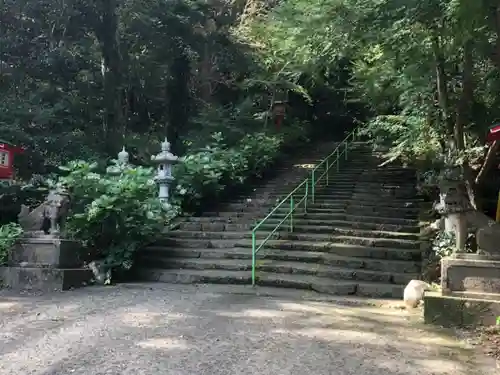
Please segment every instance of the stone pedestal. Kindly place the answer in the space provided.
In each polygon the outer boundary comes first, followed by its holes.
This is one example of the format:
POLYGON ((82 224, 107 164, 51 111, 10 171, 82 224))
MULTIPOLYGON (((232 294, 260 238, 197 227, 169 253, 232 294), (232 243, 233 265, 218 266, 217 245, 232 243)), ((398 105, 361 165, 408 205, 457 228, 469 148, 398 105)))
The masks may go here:
POLYGON ((92 280, 93 275, 91 270, 83 268, 83 261, 81 257, 83 250, 77 242, 58 238, 49 235, 30 238, 23 238, 19 240, 9 253, 7 267, 0 267, 0 278, 5 286, 15 290, 30 290, 43 291, 66 290, 87 285, 92 280))
POLYGON ((496 257, 473 254, 463 254, 459 253, 449 257, 443 258, 441 262, 441 293, 431 292, 426 292, 424 298, 424 319, 426 323, 449 327, 458 326, 495 325, 500 314, 500 257, 496 257))
MULTIPOLYGON (((458 253, 450 257, 443 258, 441 262, 441 284, 443 295, 453 295, 458 293, 465 296, 484 298, 490 299, 488 295, 497 295, 500 300, 500 257, 496 257, 473 254, 462 254, 458 253)), ((490 296, 494 299, 498 299, 494 296, 490 296)))
POLYGON ((436 325, 446 327, 488 326, 496 325, 497 319, 500 315, 500 299, 496 300, 491 298, 486 299, 447 295, 436 292, 426 292, 424 298, 424 320, 426 324, 436 325))

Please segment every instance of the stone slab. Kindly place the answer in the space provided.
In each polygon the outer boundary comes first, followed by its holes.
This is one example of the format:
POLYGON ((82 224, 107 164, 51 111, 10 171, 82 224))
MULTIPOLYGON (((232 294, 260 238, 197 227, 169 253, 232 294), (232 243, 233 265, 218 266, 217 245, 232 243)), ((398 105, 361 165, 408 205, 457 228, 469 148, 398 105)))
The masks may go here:
POLYGON ((443 295, 437 292, 426 292, 424 296, 424 320, 426 324, 438 325, 445 327, 482 326, 488 326, 495 325, 498 316, 500 316, 500 300, 491 300, 479 298, 466 298, 459 296, 443 295))
POLYGON ((444 296, 454 292, 483 293, 500 293, 500 259, 491 258, 474 254, 457 254, 456 256, 443 258, 441 262, 441 285, 444 296))
POLYGON ((93 278, 92 271, 87 269, 65 269, 21 267, 0 267, 0 278, 2 285, 10 289, 18 291, 26 290, 47 292, 61 290, 67 290, 85 286, 89 284, 93 278))
POLYGON ((46 266, 61 268, 78 268, 82 266, 83 262, 81 258, 82 252, 82 248, 78 242, 56 238, 47 236, 32 238, 21 238, 10 251, 8 259, 8 265, 13 267, 20 265, 38 267, 36 266, 48 267, 46 266))

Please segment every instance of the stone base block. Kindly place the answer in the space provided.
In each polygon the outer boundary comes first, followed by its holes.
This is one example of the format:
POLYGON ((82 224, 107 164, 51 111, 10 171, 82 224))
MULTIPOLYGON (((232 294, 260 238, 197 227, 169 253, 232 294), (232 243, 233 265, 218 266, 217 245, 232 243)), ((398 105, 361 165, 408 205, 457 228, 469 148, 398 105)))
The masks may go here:
POLYGON ((25 267, 0 267, 0 280, 4 287, 14 290, 26 290, 48 292, 48 291, 67 290, 72 288, 76 288, 88 285, 93 278, 93 274, 91 270, 83 269, 65 269, 25 267))
POLYGON ((481 294, 474 297, 464 297, 460 295, 445 295, 435 292, 426 292, 424 298, 424 320, 426 324, 431 324, 446 327, 487 326, 495 325, 498 317, 500 316, 500 296, 494 297, 490 295, 488 299, 484 298, 481 294))
POLYGON ((32 266, 36 267, 71 268, 80 268, 83 264, 82 258, 83 250, 79 243, 74 241, 56 238, 49 236, 42 236, 31 238, 21 238, 9 252, 8 263, 9 266, 16 266, 21 265, 24 267, 28 267, 32 266))
POLYGON ((500 294, 500 259, 473 254, 455 254, 454 256, 443 258, 441 262, 441 284, 444 295, 453 294, 454 292, 477 293, 496 293, 500 294))

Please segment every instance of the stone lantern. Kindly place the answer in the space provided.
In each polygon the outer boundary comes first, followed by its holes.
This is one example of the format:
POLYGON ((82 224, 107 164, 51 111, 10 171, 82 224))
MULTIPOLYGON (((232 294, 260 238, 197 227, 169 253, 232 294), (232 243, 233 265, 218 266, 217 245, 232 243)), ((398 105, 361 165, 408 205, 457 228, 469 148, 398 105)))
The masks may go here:
POLYGON ((107 172, 110 174, 117 176, 121 174, 124 169, 128 167, 129 163, 129 153, 125 150, 125 146, 121 149, 123 150, 118 153, 118 157, 117 162, 116 164, 107 168, 107 172))
POLYGON ((179 161, 177 156, 173 155, 170 151, 170 144, 166 137, 161 146, 161 152, 155 156, 150 157, 152 161, 158 165, 157 172, 156 181, 159 186, 159 198, 162 203, 166 206, 168 206, 169 192, 169 187, 171 183, 174 179, 172 175, 172 165, 179 161))
POLYGON ((122 151, 121 150, 118 154, 118 161, 119 165, 125 166, 129 164, 129 154, 125 149, 123 146, 122 151))

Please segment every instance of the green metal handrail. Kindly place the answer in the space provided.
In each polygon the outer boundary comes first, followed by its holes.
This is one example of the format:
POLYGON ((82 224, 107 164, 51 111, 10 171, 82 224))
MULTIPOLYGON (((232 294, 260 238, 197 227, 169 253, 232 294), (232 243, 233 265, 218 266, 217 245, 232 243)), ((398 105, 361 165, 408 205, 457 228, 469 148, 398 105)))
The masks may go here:
POLYGON ((252 243, 252 285, 255 286, 256 282, 256 259, 257 253, 277 231, 283 223, 289 219, 289 231, 293 233, 293 214, 303 203, 304 212, 307 212, 308 199, 311 198, 311 202, 314 203, 316 187, 321 179, 325 177, 327 187, 329 184, 329 172, 332 166, 336 163, 336 171, 338 172, 340 168, 339 162, 342 155, 347 160, 349 140, 352 138, 353 143, 356 138, 356 129, 354 129, 339 143, 332 153, 324 159, 311 171, 311 175, 298 185, 295 189, 279 202, 267 216, 254 226, 251 233, 252 243), (289 202, 289 211, 285 216, 257 247, 256 234, 257 230, 287 202, 289 202), (305 188, 300 200, 296 202, 294 196, 301 188, 305 188), (323 168, 324 172, 318 177, 317 177, 323 168), (336 160, 331 160, 334 156, 336 160))

